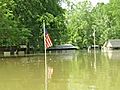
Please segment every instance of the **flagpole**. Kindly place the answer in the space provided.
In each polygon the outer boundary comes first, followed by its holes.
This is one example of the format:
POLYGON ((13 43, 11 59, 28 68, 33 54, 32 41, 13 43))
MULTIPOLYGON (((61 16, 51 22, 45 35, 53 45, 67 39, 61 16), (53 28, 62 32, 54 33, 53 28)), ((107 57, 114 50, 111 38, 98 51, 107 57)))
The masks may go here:
POLYGON ((47 65, 46 52, 46 47, 45 34, 45 21, 43 21, 43 25, 44 35, 44 50, 45 54, 44 55, 45 61, 44 65, 45 63, 45 90, 47 90, 47 65))

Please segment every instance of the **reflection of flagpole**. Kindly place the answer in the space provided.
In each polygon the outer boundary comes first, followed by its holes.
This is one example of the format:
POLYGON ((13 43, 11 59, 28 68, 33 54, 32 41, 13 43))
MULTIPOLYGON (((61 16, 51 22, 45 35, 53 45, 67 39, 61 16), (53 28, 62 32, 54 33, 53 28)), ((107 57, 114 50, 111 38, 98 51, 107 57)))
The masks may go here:
POLYGON ((94 68, 96 72, 96 50, 94 50, 94 68))
POLYGON ((46 47, 45 34, 45 22, 43 20, 43 24, 44 36, 44 45, 45 57, 44 55, 45 59, 45 90, 47 90, 47 66, 46 53, 46 47))

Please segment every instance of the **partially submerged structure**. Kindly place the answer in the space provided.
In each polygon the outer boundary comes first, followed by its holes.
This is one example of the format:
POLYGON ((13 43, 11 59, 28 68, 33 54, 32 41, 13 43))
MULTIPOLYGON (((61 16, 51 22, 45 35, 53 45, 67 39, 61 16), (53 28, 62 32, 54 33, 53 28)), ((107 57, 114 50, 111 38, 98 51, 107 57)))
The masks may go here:
POLYGON ((63 44, 61 45, 57 45, 53 47, 51 47, 47 49, 48 51, 51 50, 76 50, 80 48, 76 46, 74 46, 71 44, 63 44))
POLYGON ((14 56, 18 55, 23 56, 26 54, 28 54, 32 52, 33 48, 31 47, 28 48, 27 45, 20 45, 18 46, 0 46, 0 57, 7 56, 16 55, 14 56))
POLYGON ((102 48, 103 50, 107 50, 120 49, 120 39, 111 39, 107 41, 106 41, 103 46, 102 48))

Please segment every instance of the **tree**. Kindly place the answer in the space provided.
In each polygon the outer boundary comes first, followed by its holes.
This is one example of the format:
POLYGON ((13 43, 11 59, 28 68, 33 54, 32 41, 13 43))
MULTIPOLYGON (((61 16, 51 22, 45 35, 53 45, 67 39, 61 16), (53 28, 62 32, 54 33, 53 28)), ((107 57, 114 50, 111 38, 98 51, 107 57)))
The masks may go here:
POLYGON ((61 0, 53 0, 55 1, 47 0, 0 0, 0 21, 1 19, 0 28, 0 45, 6 45, 10 46, 13 45, 26 44, 26 43, 35 47, 36 48, 41 48, 42 50, 43 44, 43 30, 42 24, 43 24, 42 20, 46 18, 42 18, 42 17, 46 17, 47 18, 46 23, 46 27, 48 31, 52 37, 54 45, 55 44, 57 44, 64 43, 66 39, 66 34, 65 36, 66 30, 66 28, 64 20, 65 18, 64 13, 65 11, 60 5, 61 0))
POLYGON ((69 43, 72 43, 77 45, 81 47, 82 48, 87 46, 91 44, 92 42, 91 43, 92 38, 91 36, 92 32, 91 23, 92 25, 91 20, 92 20, 91 17, 91 12, 92 6, 91 8, 91 3, 87 1, 83 1, 85 2, 81 2, 76 5, 72 5, 72 9, 71 7, 70 11, 68 11, 67 16, 67 27, 69 34, 69 43))
POLYGON ((120 2, 116 0, 111 0, 111 2, 107 4, 102 3, 98 3, 95 7, 90 7, 92 6, 90 2, 86 1, 78 3, 77 5, 73 4, 70 9, 67 13, 67 29, 70 33, 69 34, 69 42, 75 44, 79 45, 81 47, 86 47, 93 44, 93 37, 92 35, 95 29, 96 37, 96 44, 101 45, 103 45, 104 42, 109 39, 116 39, 120 38, 120 17, 119 4, 120 2))
POLYGON ((96 32, 96 42, 97 44, 102 45, 109 37, 109 32, 111 27, 110 26, 110 21, 109 16, 108 16, 106 11, 107 9, 107 5, 106 5, 102 3, 98 3, 96 7, 92 10, 92 13, 93 25, 96 27, 94 28, 96 32))
POLYGON ((66 28, 64 22, 64 11, 60 6, 59 4, 60 0, 53 0, 55 1, 47 0, 21 0, 23 1, 19 0, 14 0, 16 4, 14 12, 15 17, 19 19, 21 24, 25 26, 27 29, 28 27, 32 35, 33 36, 29 37, 29 41, 31 45, 32 45, 36 48, 42 48, 43 46, 43 33, 42 26, 43 22, 42 21, 44 18, 41 17, 46 17, 47 19, 46 23, 46 27, 48 30, 48 31, 51 35, 54 41, 56 37, 56 43, 57 45, 60 41, 60 36, 58 39, 57 35, 52 35, 55 33, 57 33, 58 35, 59 32, 64 33, 64 31, 66 28))
POLYGON ((29 36, 29 31, 22 26, 18 25, 19 21, 17 20, 16 19, 13 13, 14 7, 15 9, 15 4, 13 0, 1 0, 0 3, 0 22, 1 20, 0 27, 0 45, 7 45, 5 46, 17 45, 23 41, 26 41, 27 39, 28 34, 29 36), (20 30, 19 28, 20 26, 20 30))

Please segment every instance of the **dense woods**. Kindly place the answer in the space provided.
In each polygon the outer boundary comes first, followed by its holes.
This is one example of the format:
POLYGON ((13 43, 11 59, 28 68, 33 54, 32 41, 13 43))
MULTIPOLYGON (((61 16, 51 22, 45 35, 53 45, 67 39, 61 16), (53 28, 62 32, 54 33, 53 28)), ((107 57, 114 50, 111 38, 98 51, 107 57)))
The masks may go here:
POLYGON ((94 7, 93 8, 91 2, 87 1, 78 3, 77 5, 72 5, 71 9, 67 12, 67 20, 68 26, 67 24, 67 29, 70 33, 69 32, 70 39, 69 41, 76 44, 82 48, 84 47, 88 47, 89 45, 93 45, 93 34, 95 29, 96 44, 101 45, 103 45, 104 42, 109 39, 119 39, 120 37, 120 25, 119 19, 120 21, 119 15, 120 15, 119 11, 120 9, 118 4, 120 3, 118 0, 111 0, 108 4, 100 3, 99 3, 94 7))
POLYGON ((45 20, 46 26, 46 28, 51 37, 53 44, 56 45, 60 44, 69 43, 79 46, 81 49, 88 46, 93 45, 93 32, 95 31, 96 40, 96 44, 101 45, 107 40, 116 38, 119 39, 120 37, 120 5, 119 7, 120 1, 116 0, 111 0, 108 4, 100 3, 93 7, 91 3, 88 0, 83 2, 79 2, 78 4, 74 4, 69 1, 71 0, 18 0, 0 0, 0 46, 18 46, 21 44, 27 44, 28 46, 32 46, 36 50, 43 50, 43 31, 42 26, 43 20, 45 20), (70 8, 63 9, 61 5, 61 2, 65 2, 68 6, 66 6, 70 8))

